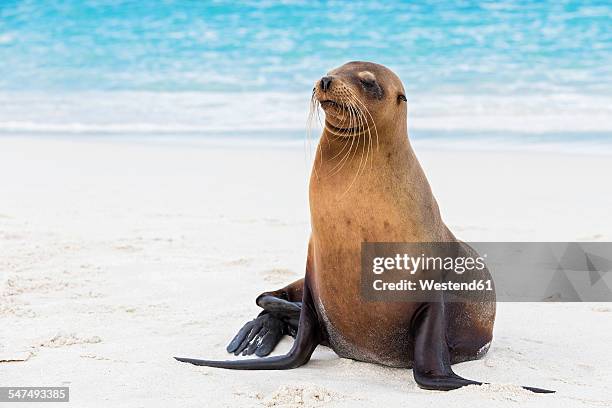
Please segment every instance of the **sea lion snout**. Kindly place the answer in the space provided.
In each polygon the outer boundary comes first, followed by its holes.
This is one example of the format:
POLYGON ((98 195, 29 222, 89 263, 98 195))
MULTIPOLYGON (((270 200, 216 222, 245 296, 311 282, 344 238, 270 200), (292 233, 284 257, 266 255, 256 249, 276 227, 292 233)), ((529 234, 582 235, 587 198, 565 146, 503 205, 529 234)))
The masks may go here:
POLYGON ((333 78, 330 76, 325 76, 321 78, 320 83, 321 90, 325 92, 330 89, 333 78))

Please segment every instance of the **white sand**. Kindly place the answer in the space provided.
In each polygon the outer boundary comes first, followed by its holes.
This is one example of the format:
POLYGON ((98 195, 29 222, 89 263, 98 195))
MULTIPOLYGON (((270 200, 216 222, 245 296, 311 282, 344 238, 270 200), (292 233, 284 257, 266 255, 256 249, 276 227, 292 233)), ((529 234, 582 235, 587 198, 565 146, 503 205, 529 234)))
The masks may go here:
MULTIPOLYGON (((84 141, 0 138, 0 385, 27 386, 70 386, 72 406, 128 407, 205 406, 335 406, 489 407, 508 406, 603 407, 612 406, 612 304, 499 304, 493 346, 484 359, 454 366, 458 374, 496 384, 444 393, 421 390, 413 383, 412 372, 339 359, 328 349, 319 346, 308 366, 285 372, 237 372, 191 366, 173 361, 172 355, 228 359, 224 347, 238 328, 258 312, 253 300, 260 291, 279 287, 302 275, 309 226, 307 204, 308 167, 304 149, 288 147, 223 148, 192 141, 177 143, 110 141, 84 141), (522 384, 556 389, 556 395, 535 395, 508 384, 522 384)), ((608 187, 612 166, 610 158, 519 153, 424 151, 416 147, 446 221, 459 237, 466 240, 612 240, 612 190, 608 187)), ((286 338, 276 351, 287 351, 292 342, 286 338)))

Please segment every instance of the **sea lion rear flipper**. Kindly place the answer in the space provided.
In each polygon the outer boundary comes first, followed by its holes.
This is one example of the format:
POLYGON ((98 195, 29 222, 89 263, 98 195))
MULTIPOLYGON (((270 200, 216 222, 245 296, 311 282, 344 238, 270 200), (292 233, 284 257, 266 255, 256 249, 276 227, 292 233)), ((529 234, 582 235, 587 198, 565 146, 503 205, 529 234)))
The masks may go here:
MULTIPOLYGON (((415 314, 415 319, 412 328, 415 334, 414 359, 413 375, 419 387, 426 389, 446 391, 469 385, 482 385, 482 382, 466 379, 454 373, 451 367, 449 350, 446 341, 446 322, 444 316, 444 302, 431 302, 423 305, 420 311, 415 314)), ((522 387, 525 389, 537 393, 554 393, 554 391, 532 387, 522 387)))
POLYGON ((286 328, 287 324, 283 322, 280 318, 270 313, 263 312, 257 318, 246 323, 239 331, 226 348, 227 351, 236 355, 251 355, 254 353, 260 357, 268 355, 278 343, 288 329, 286 328))
POLYGON ((248 355, 254 354, 261 358, 270 354, 285 334, 296 337, 302 305, 304 279, 301 279, 281 289, 270 292, 264 292, 256 298, 256 302, 263 310, 256 318, 248 322, 241 328, 228 345, 226 349, 228 353, 248 355))
POLYGON ((226 349, 230 353, 237 355, 250 355, 255 354, 260 357, 267 356, 275 347, 280 341, 285 334, 296 337, 301 310, 302 302, 293 302, 270 295, 266 294, 262 294, 257 298, 256 303, 264 309, 257 318, 246 323, 238 332, 228 345, 226 349))
MULTIPOLYGON (((291 350, 285 356, 277 356, 258 359, 226 361, 219 361, 201 360, 175 357, 176 360, 189 363, 196 365, 230 369, 251 370, 279 370, 299 367, 307 362, 314 351, 320 340, 320 331, 317 317, 310 291, 305 283, 304 288, 302 306, 299 321, 297 335, 291 350)), ((266 340, 266 334, 264 334, 261 341, 266 340)))
POLYGON ((256 299, 256 303, 266 311, 272 313, 278 313, 283 315, 287 315, 293 317, 298 317, 301 311, 301 302, 294 302, 290 301, 270 295, 263 294, 256 299))

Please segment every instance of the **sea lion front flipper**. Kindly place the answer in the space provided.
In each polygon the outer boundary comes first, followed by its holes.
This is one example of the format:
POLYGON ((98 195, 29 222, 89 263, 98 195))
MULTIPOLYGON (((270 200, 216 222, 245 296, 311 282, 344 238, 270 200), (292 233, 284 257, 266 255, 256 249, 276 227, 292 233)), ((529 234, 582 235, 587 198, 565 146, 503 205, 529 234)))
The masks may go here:
POLYGON ((440 302, 424 303, 420 310, 416 313, 412 328, 414 332, 415 343, 414 350, 414 363, 413 372, 415 380, 420 387, 425 389, 446 391, 459 388, 468 385, 481 385, 481 382, 469 380, 459 376, 452 371, 450 361, 450 355, 446 339, 446 324, 444 316, 444 303, 440 302))
MULTIPOLYGON (((412 327, 415 339, 413 375, 419 387, 431 390, 447 391, 470 385, 482 385, 482 382, 466 379, 454 373, 451 368, 449 351, 446 339, 446 322, 444 310, 444 304, 442 301, 423 304, 420 310, 416 313, 412 327)), ((555 391, 533 387, 522 386, 522 388, 535 393, 554 393, 555 391)))

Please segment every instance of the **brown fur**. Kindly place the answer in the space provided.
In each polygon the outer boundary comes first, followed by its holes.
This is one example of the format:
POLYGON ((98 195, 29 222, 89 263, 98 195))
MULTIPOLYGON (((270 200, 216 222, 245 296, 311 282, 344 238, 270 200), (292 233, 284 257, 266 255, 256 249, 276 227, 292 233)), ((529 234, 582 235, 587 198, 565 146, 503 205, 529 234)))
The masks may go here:
MULTIPOLYGON (((407 104, 397 98, 405 92, 399 78, 385 67, 370 63, 352 62, 330 72, 331 88, 324 92, 317 86, 313 96, 320 101, 330 100, 341 103, 350 91, 359 98, 371 116, 366 115, 371 134, 337 136, 342 125, 350 122, 337 106, 324 105, 326 125, 321 138, 310 182, 310 202, 312 233, 309 248, 311 286, 319 318, 331 346, 340 356, 394 366, 411 366, 413 341, 410 331, 411 320, 419 304, 411 302, 366 302, 360 295, 361 242, 452 242, 457 240, 442 221, 439 209, 428 182, 407 137, 407 104), (366 87, 360 87, 359 76, 365 71, 372 74, 384 93, 382 99, 369 95, 366 87), (343 156, 340 152, 351 137, 360 139, 361 150, 357 151, 338 169, 343 156), (367 153, 367 164, 363 165, 367 153)), ((449 304, 446 310, 449 344, 453 360, 458 361, 479 357, 478 352, 491 341, 495 310, 494 297, 472 304, 449 304)))

